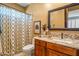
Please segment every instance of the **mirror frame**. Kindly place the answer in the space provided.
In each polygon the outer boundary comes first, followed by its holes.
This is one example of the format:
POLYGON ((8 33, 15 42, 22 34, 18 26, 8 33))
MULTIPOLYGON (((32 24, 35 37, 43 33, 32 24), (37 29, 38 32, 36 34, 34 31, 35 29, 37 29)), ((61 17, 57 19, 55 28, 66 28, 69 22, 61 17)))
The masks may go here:
POLYGON ((79 28, 67 28, 67 11, 66 10, 67 8, 79 5, 79 3, 74 3, 61 7, 51 10, 48 11, 48 29, 51 30, 66 30, 75 31, 79 31, 79 28), (50 21, 50 16, 51 12, 58 11, 59 10, 60 10, 64 9, 65 15, 64 14, 65 18, 64 21, 65 19, 65 23, 63 24, 65 24, 65 28, 51 28, 50 21))

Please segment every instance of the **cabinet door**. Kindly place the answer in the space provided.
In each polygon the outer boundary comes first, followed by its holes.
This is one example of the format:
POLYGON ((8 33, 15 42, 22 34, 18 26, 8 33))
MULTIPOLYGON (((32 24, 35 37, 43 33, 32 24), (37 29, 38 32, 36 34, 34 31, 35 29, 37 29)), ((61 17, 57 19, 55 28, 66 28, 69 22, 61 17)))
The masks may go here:
POLYGON ((41 46, 37 45, 35 45, 35 55, 38 56, 45 56, 45 48, 41 46))
POLYGON ((47 48, 53 50, 63 53, 69 55, 74 55, 72 56, 76 55, 76 49, 68 47, 61 45, 53 43, 47 43, 47 48))
POLYGON ((47 56, 67 56, 65 54, 61 53, 48 49, 47 50, 47 56))

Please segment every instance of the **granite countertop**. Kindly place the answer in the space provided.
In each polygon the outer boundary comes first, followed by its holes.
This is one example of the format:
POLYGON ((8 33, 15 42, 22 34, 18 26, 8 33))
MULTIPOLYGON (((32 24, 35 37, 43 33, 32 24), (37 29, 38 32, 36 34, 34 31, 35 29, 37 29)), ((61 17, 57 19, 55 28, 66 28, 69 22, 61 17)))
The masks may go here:
POLYGON ((34 39, 36 39, 48 42, 58 44, 62 45, 73 48, 78 49, 79 49, 79 40, 74 40, 76 39, 72 40, 67 40, 67 41, 63 39, 59 40, 58 39, 60 38, 55 38, 53 39, 40 37, 34 37, 34 39))

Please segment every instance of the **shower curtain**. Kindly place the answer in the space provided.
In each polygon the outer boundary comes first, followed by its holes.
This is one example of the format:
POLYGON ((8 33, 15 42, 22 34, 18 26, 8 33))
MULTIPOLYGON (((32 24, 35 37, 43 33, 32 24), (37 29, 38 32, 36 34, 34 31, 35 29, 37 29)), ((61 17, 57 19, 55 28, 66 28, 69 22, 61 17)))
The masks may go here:
POLYGON ((18 11, 8 7, 0 4, 0 22, 1 30, 0 28, 1 32, 1 35, 0 33, 1 37, 1 41, 2 51, 3 55, 8 55, 6 56, 14 55, 22 51, 22 47, 23 47, 28 44, 31 43, 32 37, 32 16, 18 11))

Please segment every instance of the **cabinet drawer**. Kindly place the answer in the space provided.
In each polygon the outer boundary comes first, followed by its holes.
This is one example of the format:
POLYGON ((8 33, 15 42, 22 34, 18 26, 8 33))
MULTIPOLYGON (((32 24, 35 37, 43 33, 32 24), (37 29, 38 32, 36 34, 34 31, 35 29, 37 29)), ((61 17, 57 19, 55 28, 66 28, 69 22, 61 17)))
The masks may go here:
POLYGON ((62 53, 57 52, 49 49, 47 49, 47 56, 68 56, 62 53))
POLYGON ((35 39, 35 43, 36 45, 45 46, 46 44, 46 42, 41 40, 35 39))
POLYGON ((76 55, 76 49, 68 47, 62 45, 51 43, 47 43, 47 48, 57 51, 63 53, 70 55, 76 55))

